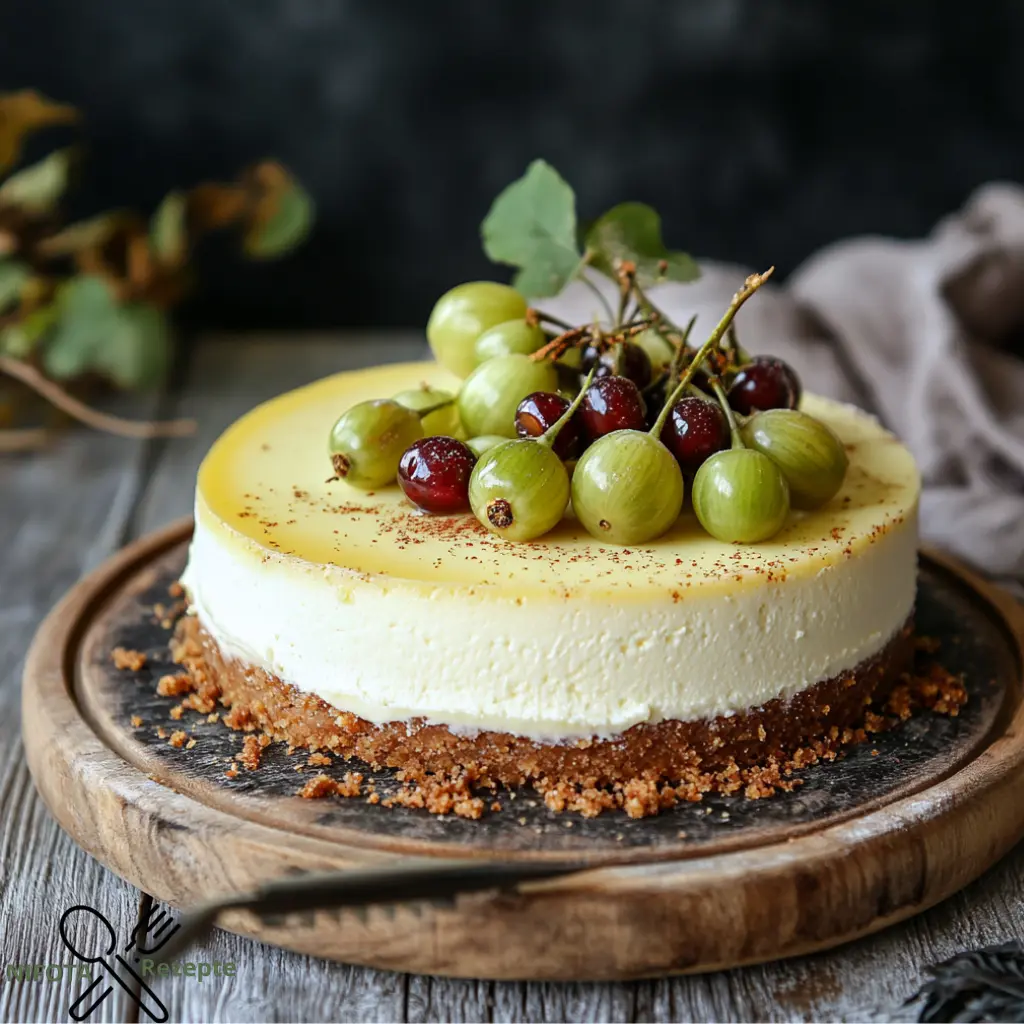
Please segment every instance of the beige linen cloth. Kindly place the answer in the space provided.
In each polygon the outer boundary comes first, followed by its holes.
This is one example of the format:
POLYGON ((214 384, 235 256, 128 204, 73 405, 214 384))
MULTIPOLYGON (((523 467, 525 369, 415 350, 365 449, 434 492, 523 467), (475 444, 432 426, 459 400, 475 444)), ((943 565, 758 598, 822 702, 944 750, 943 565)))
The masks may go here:
MULTIPOLYGON (((913 242, 866 236, 832 245, 806 261, 783 285, 763 289, 744 309, 737 322, 741 343, 749 352, 776 354, 796 367, 807 389, 867 408, 909 445, 924 477, 920 527, 925 541, 949 550, 1024 597, 1024 267, 1024 188, 994 183, 979 190, 960 211, 938 225, 928 238, 913 242)), ((698 313, 695 338, 700 339, 719 318, 748 269, 704 263, 702 279, 690 285, 664 285, 651 296, 677 321, 698 313)), ((594 296, 576 284, 557 300, 558 311, 581 320, 591 318, 594 296)))

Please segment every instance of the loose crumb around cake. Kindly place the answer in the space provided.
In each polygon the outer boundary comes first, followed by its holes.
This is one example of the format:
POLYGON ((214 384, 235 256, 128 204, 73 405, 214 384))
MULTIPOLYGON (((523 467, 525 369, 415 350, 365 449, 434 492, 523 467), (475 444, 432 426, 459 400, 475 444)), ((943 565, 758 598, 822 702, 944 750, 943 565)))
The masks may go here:
POLYGON ((157 693, 162 696, 177 696, 189 692, 193 689, 193 683, 189 675, 185 673, 181 673, 174 675, 165 675, 160 678, 157 685, 157 693))
POLYGON ((322 773, 309 780, 297 794, 304 799, 320 799, 333 795, 349 798, 360 796, 363 790, 364 775, 356 772, 347 772, 341 781, 335 780, 322 773))
POLYGON ((118 670, 139 671, 146 666, 147 658, 143 652, 122 647, 115 647, 111 653, 111 658, 114 665, 118 670))
POLYGON ((244 738, 241 752, 238 756, 238 760, 247 770, 254 771, 259 767, 263 749, 257 736, 250 734, 244 738))

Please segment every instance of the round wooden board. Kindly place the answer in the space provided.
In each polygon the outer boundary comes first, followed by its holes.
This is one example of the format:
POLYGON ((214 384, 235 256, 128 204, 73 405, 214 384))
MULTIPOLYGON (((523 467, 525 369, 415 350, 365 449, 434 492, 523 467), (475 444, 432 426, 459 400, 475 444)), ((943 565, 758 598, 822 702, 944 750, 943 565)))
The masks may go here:
MULTIPOLYGON (((636 822, 617 812, 591 820, 552 814, 530 794, 501 794, 502 810, 476 822, 348 800, 305 801, 295 797, 305 759, 271 746, 258 771, 227 779, 227 762, 240 745, 240 735, 191 712, 178 724, 167 717, 174 700, 154 695, 155 680, 169 669, 165 632, 152 612, 183 563, 190 521, 142 539, 106 563, 72 590, 42 624, 28 656, 23 691, 23 729, 28 762, 39 791, 57 819, 82 847, 139 888, 180 907, 290 873, 363 867, 417 857, 578 860, 583 870, 568 877, 525 885, 517 895, 484 893, 459 898, 453 906, 415 905, 297 915, 271 924, 239 911, 224 920, 232 930, 299 951, 382 968, 458 976, 518 979, 613 979, 725 968, 824 949, 880 929, 939 902, 975 878, 1024 837, 1024 609, 943 555, 923 555, 918 604, 921 631, 942 637, 942 663, 966 676, 971 699, 957 719, 924 713, 835 762, 808 769, 797 791, 762 801, 717 797, 636 822), (147 651, 147 667, 135 673, 113 670, 108 654, 116 644, 147 651), (174 749, 156 728, 185 728, 198 742, 191 750, 174 749)), ((374 777, 381 793, 394 783, 386 772, 374 777)))

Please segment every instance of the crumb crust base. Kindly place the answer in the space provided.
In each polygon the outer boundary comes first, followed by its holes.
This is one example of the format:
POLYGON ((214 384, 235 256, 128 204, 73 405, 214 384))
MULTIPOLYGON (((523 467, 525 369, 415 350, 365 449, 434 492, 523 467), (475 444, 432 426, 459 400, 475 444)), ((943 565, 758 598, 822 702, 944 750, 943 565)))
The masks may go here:
POLYGON ((639 780, 673 783, 693 778, 695 773, 731 772, 787 761, 807 747, 855 742, 868 736, 862 728, 870 705, 884 701, 910 670, 914 656, 913 615, 877 654, 850 671, 818 683, 786 699, 780 698, 738 714, 691 721, 670 720, 634 726, 619 736, 548 744, 505 733, 485 731, 470 735, 419 720, 376 725, 289 684, 262 669, 226 655, 193 615, 182 617, 175 634, 176 659, 189 671, 191 686, 204 702, 217 702, 230 708, 223 721, 235 728, 257 730, 290 746, 358 759, 376 769, 398 769, 411 779, 428 775, 462 775, 485 785, 603 787, 639 780))

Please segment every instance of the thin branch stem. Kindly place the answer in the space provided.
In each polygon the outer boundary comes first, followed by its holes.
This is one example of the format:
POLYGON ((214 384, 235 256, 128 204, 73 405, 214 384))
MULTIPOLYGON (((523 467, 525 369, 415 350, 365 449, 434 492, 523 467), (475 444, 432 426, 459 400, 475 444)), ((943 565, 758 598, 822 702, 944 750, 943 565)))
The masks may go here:
POLYGON ((548 447, 552 447, 564 426, 571 419, 578 409, 587 391, 594 379, 597 369, 596 364, 589 372, 574 399, 562 415, 537 439, 538 443, 544 444, 548 447))
POLYGON ((589 335, 592 330, 592 325, 583 325, 576 327, 572 327, 547 343, 528 357, 533 361, 538 362, 551 356, 557 359, 561 354, 578 340, 589 335))
POLYGON ((627 306, 631 295, 635 274, 622 273, 619 278, 619 302, 615 326, 619 327, 623 325, 627 322, 625 318, 627 306))
POLYGON ((591 279, 587 277, 585 273, 581 272, 579 278, 595 295, 598 299, 610 322, 615 324, 615 315, 611 307, 603 293, 591 279))
POLYGON ((697 320, 697 314, 693 314, 683 332, 670 366, 670 380, 677 380, 681 374, 683 362, 686 356, 688 341, 697 320))
POLYGON ((0 453, 14 453, 42 450, 52 440, 53 432, 45 428, 27 428, 25 429, 0 429, 0 453))
POLYGON ((572 329, 574 325, 560 318, 532 306, 532 311, 539 321, 552 324, 565 330, 572 329))
POLYGON ((194 433, 196 425, 194 420, 184 419, 163 422, 135 421, 108 414, 94 409, 69 394, 57 384, 46 377, 32 365, 8 356, 0 355, 0 372, 18 380, 32 389, 56 407, 73 418, 93 428, 119 436, 131 438, 181 437, 194 433))
POLYGON ((666 328, 673 329, 679 331, 678 326, 659 309, 650 299, 644 290, 634 278, 632 284, 633 290, 637 297, 640 305, 648 314, 654 314, 666 328))
POLYGON ((668 398, 650 432, 655 438, 659 438, 671 409, 684 392, 697 370, 709 354, 716 349, 736 314, 742 306, 770 277, 774 271, 774 266, 763 273, 750 275, 746 280, 743 287, 734 296, 727 310, 706 341, 698 351, 680 380, 679 384, 668 398))
POLYGON ((740 349, 735 323, 730 324, 727 334, 727 340, 729 348, 730 362, 735 366, 739 366, 739 355, 740 349))
POLYGON ((445 408, 453 405, 457 400, 455 397, 443 400, 431 405, 418 410, 411 410, 422 420, 433 413, 445 408))
POLYGON ((729 403, 719 377, 711 379, 711 386, 717 400, 726 418, 730 433, 732 449, 745 448, 741 437, 734 413, 729 403))
POLYGON ((614 332, 614 337, 620 337, 624 340, 644 332, 658 323, 656 316, 631 323, 621 329, 614 332))

